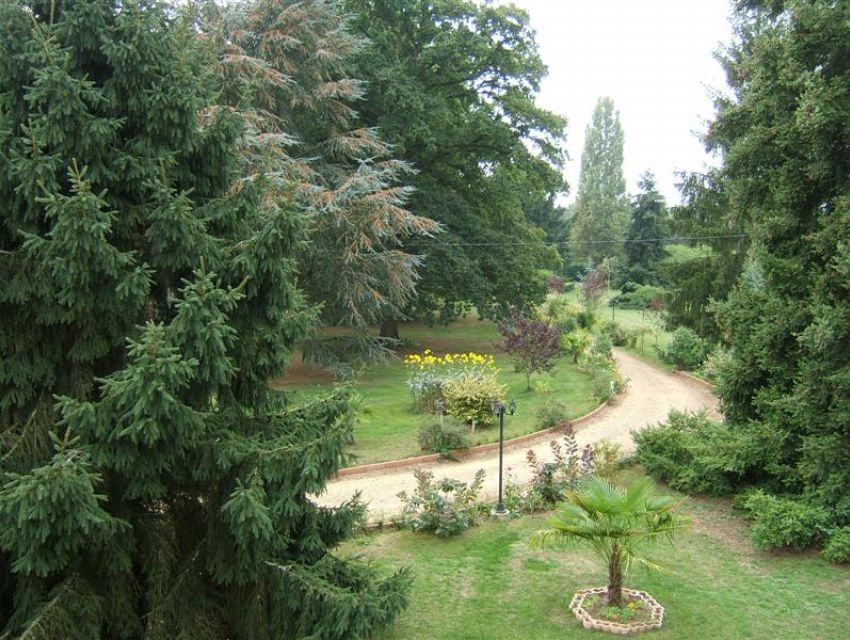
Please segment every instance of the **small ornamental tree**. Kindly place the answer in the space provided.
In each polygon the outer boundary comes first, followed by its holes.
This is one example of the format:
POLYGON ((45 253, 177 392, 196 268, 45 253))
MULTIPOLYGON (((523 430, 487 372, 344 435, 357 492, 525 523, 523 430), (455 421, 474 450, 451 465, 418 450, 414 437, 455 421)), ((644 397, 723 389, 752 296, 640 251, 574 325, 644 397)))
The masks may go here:
POLYGON ((597 309, 607 289, 607 274, 605 269, 600 266, 587 274, 582 282, 581 291, 584 302, 587 308, 592 311, 597 309))
POLYGON ((539 373, 551 371, 557 362, 563 355, 560 332, 555 328, 542 321, 526 317, 514 308, 509 316, 501 321, 499 325, 500 332, 503 337, 502 349, 511 356, 516 371, 524 373, 526 377, 527 390, 531 390, 530 377, 531 373, 539 373))
POLYGON ((535 533, 532 543, 543 546, 559 539, 586 543, 607 566, 608 573, 607 596, 609 605, 623 607, 622 592, 624 579, 635 562, 657 569, 659 564, 641 555, 642 546, 651 540, 666 539, 672 542, 674 535, 689 524, 687 519, 674 512, 680 503, 673 498, 655 495, 653 482, 647 478, 637 481, 627 487, 616 486, 605 478, 590 476, 582 482, 576 490, 567 492, 567 500, 550 520, 551 529, 535 533))

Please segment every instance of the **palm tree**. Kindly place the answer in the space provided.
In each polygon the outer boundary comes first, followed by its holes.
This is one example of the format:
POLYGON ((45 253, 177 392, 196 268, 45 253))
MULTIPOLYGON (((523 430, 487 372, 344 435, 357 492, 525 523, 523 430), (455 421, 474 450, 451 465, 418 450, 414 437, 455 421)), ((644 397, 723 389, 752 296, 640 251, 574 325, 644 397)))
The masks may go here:
POLYGON ((578 328, 562 336, 562 345, 567 354, 571 356, 573 363, 578 363, 580 357, 586 353, 591 347, 593 340, 593 335, 586 329, 578 328))
POLYGON ((635 482, 627 487, 616 486, 604 478, 592 476, 582 482, 576 490, 567 493, 567 502, 559 506, 557 513, 549 522, 553 529, 537 532, 534 536, 533 543, 541 547, 554 540, 574 540, 586 542, 608 566, 608 605, 623 607, 622 594, 623 580, 635 562, 654 568, 660 568, 659 564, 640 555, 640 549, 646 541, 662 538, 672 541, 674 534, 690 522, 684 517, 673 512, 681 503, 670 496, 656 496, 653 482, 647 478, 635 482))

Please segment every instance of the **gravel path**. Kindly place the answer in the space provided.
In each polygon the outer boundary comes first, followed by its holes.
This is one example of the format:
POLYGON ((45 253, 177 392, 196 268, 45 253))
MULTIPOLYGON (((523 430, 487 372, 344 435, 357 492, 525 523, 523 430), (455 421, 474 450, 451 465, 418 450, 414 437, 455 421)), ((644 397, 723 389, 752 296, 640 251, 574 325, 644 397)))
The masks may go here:
MULTIPOLYGON (((664 420, 671 409, 717 411, 717 399, 707 387, 682 376, 671 374, 622 351, 615 349, 615 357, 622 374, 631 380, 626 393, 574 430, 579 446, 605 438, 621 444, 626 452, 634 449, 631 432, 664 420)), ((487 474, 481 498, 495 500, 498 490, 498 450, 479 457, 471 457, 459 462, 443 461, 380 471, 367 475, 357 475, 336 479, 329 483, 325 492, 314 500, 323 505, 337 505, 349 498, 357 491, 361 492, 362 498, 369 506, 369 521, 386 521, 401 512, 401 504, 395 494, 403 490, 410 492, 416 486, 412 471, 417 467, 433 471, 436 478, 449 477, 466 482, 471 481, 477 470, 483 468, 487 474)), ((506 446, 504 452, 504 469, 516 482, 525 483, 530 479, 531 472, 526 462, 526 452, 533 448, 541 460, 551 460, 549 443, 555 436, 545 433, 540 438, 517 447, 506 446)))

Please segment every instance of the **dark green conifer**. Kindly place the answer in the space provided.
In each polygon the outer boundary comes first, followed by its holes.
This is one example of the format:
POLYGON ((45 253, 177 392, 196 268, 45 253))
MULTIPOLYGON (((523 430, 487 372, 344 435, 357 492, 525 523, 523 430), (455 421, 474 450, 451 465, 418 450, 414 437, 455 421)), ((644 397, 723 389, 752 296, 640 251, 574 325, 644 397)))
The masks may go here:
POLYGON ((218 82, 192 15, 156 0, 17 2, 0 1, 0 469, 0 638, 357 638, 392 618, 404 604, 408 578, 403 572, 380 580, 365 566, 329 554, 363 515, 356 501, 335 509, 317 508, 309 499, 344 462, 353 419, 344 391, 303 406, 287 406, 268 389, 267 380, 283 371, 295 342, 305 335, 317 315, 297 287, 295 269, 308 224, 301 210, 275 190, 275 178, 257 161, 246 179, 246 117, 219 106, 218 82))

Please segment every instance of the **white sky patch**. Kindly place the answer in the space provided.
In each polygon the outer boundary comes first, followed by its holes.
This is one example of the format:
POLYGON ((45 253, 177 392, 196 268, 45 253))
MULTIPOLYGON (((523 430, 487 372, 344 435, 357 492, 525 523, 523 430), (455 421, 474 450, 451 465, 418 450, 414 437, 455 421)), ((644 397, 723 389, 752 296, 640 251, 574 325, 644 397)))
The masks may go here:
POLYGON ((714 112, 709 90, 727 91, 725 76, 713 53, 731 39, 729 0, 512 0, 514 4, 526 10, 537 33, 538 47, 550 71, 541 88, 538 104, 568 118, 567 146, 570 157, 565 172, 570 188, 569 201, 573 201, 577 190, 584 134, 598 96, 611 96, 619 113, 625 136, 624 169, 628 192, 636 193, 639 176, 648 169, 656 175, 658 186, 670 204, 679 203, 675 171, 698 171, 714 163, 695 133, 703 133, 714 112))

